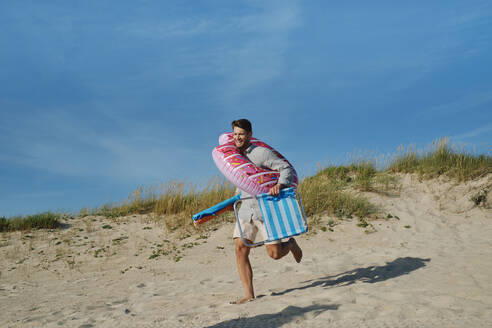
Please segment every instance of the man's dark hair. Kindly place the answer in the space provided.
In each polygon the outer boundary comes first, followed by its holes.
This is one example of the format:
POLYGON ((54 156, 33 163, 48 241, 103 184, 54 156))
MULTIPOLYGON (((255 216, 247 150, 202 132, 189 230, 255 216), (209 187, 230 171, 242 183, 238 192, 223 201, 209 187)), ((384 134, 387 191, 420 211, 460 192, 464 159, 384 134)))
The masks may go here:
POLYGON ((244 129, 248 133, 252 131, 252 128, 251 123, 249 120, 245 119, 241 119, 237 120, 234 120, 232 123, 232 128, 237 127, 244 129))

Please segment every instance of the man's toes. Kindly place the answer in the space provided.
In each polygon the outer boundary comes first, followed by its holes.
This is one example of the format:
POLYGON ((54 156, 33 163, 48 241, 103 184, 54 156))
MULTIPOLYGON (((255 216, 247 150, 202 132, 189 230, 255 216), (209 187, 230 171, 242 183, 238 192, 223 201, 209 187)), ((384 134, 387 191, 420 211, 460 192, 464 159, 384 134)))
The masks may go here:
POLYGON ((254 296, 253 298, 251 297, 247 297, 233 301, 230 302, 230 304, 243 304, 254 300, 254 296))

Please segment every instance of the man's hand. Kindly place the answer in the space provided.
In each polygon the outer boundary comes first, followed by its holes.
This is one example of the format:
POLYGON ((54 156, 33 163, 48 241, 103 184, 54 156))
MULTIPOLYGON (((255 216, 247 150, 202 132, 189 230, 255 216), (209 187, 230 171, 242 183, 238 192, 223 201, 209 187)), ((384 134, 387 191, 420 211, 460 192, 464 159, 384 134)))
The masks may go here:
POLYGON ((277 184, 271 188, 270 189, 269 194, 273 196, 278 196, 280 192, 280 191, 283 187, 283 185, 282 185, 278 183, 279 184, 277 184))

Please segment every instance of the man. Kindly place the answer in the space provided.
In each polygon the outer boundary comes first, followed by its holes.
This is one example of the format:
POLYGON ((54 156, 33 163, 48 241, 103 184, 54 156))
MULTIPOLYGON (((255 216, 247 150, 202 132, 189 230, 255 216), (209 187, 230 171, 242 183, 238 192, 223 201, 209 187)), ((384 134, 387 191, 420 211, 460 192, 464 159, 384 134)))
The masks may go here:
MULTIPOLYGON (((235 145, 241 152, 245 156, 254 164, 259 167, 273 170, 277 170, 280 174, 277 184, 271 188, 269 193, 277 197, 281 189, 290 186, 293 175, 292 169, 288 163, 278 157, 268 148, 256 146, 250 143, 252 136, 252 130, 251 123, 246 119, 232 121, 235 145)), ((245 297, 234 302, 236 304, 242 304, 255 298, 253 286, 253 274, 249 258, 250 248, 244 245, 240 236, 239 227, 236 225, 233 237, 235 244, 236 260, 239 275, 245 291, 245 297)), ((259 232, 263 240, 267 239, 266 230, 261 215, 257 200, 254 198, 243 201, 239 210, 238 214, 244 236, 248 243, 252 243, 259 232)), ((268 255, 274 259, 279 259, 291 252, 296 262, 299 263, 302 258, 302 251, 293 237, 288 240, 285 242, 277 241, 266 243, 266 248, 268 255)), ((242 197, 247 197, 251 196, 243 192, 242 197)))

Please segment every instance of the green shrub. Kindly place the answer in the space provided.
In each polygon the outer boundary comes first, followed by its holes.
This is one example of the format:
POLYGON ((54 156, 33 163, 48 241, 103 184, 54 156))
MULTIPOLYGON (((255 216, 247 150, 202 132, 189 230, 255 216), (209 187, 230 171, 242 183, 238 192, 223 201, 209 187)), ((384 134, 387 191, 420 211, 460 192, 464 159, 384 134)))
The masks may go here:
POLYGON ((21 230, 42 229, 54 229, 60 227, 59 219, 60 215, 50 212, 46 212, 44 213, 36 214, 23 217, 14 217, 7 219, 4 217, 0 218, 0 231, 17 231, 21 230))
POLYGON ((331 167, 321 171, 315 176, 304 179, 300 184, 298 189, 303 203, 303 206, 307 216, 328 214, 342 218, 349 218, 354 216, 361 217, 365 217, 375 213, 376 209, 365 197, 358 195, 354 195, 353 193, 346 190, 354 179, 349 178, 350 168, 344 167, 337 169, 331 167))
POLYGON ((4 217, 0 217, 0 232, 8 231, 9 225, 9 221, 4 217))

